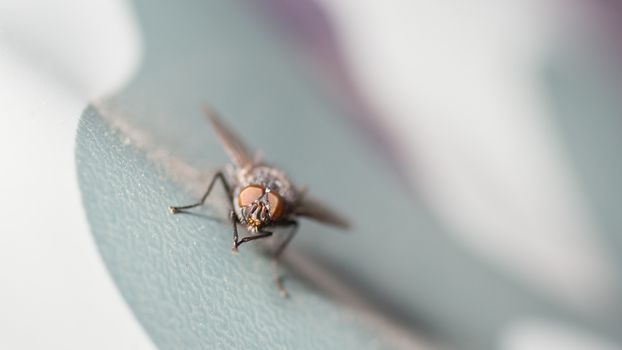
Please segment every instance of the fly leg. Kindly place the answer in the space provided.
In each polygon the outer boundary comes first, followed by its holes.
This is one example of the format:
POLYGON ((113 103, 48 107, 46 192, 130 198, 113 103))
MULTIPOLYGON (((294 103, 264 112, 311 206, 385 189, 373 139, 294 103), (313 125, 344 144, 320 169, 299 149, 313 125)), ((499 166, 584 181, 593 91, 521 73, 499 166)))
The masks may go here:
POLYGON ((201 200, 196 203, 188 205, 182 206, 170 206, 169 209, 173 215, 181 211, 203 205, 206 199, 211 192, 217 180, 220 179, 222 184, 226 191, 228 196, 231 196, 231 192, 229 184, 228 184, 222 171, 218 171, 214 176, 211 181, 206 191, 202 197, 201 200))
POLYGON ((244 237, 238 241, 237 236, 237 224, 233 224, 235 225, 234 234, 234 241, 233 252, 237 254, 238 248, 241 244, 242 244, 253 240, 265 238, 270 236, 274 233, 270 231, 261 231, 257 234, 244 237))
POLYGON ((234 210, 230 210, 230 219, 232 224, 233 232, 233 244, 232 253, 237 254, 238 251, 237 246, 238 248, 238 243, 239 237, 237 225, 238 221, 234 210))
POLYGON ((274 252, 272 258, 273 274, 273 278, 281 296, 284 297, 288 297, 289 294, 282 281, 282 277, 279 273, 278 265, 279 267, 280 258, 283 252, 297 232, 298 228, 298 222, 294 220, 283 222, 281 225, 291 227, 288 233, 288 235, 280 244, 274 252))

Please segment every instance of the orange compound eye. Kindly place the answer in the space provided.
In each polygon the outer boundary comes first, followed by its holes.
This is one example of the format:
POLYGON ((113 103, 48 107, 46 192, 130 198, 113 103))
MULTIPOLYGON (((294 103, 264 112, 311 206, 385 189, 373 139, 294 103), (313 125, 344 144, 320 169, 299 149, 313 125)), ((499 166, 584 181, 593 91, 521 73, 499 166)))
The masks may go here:
POLYGON ((282 198, 277 194, 269 191, 268 196, 268 200, 270 207, 270 214, 271 220, 278 220, 281 216, 283 214, 283 210, 284 206, 282 198))
POLYGON ((253 203, 264 194, 264 188, 258 186, 250 185, 241 190, 238 197, 239 206, 244 207, 253 203))

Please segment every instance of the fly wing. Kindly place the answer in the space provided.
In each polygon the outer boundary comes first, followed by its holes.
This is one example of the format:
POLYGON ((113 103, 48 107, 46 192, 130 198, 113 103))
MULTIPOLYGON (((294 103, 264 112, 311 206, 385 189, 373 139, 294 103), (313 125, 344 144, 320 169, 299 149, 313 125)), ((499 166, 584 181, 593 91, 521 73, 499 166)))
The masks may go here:
POLYGON ((294 210, 293 209, 294 214, 310 218, 325 224, 335 226, 343 229, 347 229, 351 226, 348 220, 318 200, 304 196, 296 206, 294 210))
POLYGON ((253 163, 254 158, 254 154, 248 150, 248 149, 236 134, 231 129, 226 126, 215 111, 206 105, 203 110, 215 131, 219 140, 231 161, 239 168, 243 168, 253 163))

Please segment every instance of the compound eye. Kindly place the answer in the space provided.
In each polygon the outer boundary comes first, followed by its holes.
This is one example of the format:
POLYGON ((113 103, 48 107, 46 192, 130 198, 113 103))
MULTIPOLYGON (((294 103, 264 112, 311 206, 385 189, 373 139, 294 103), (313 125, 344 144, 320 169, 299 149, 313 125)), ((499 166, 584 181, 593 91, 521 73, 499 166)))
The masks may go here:
POLYGON ((271 220, 278 220, 282 214, 283 212, 283 208, 284 206, 282 198, 277 194, 272 192, 268 192, 268 200, 270 208, 270 212, 271 220))
POLYGON ((255 202, 259 198, 264 194, 264 190, 261 186, 250 185, 241 190, 238 197, 239 206, 243 207, 247 206, 255 202))

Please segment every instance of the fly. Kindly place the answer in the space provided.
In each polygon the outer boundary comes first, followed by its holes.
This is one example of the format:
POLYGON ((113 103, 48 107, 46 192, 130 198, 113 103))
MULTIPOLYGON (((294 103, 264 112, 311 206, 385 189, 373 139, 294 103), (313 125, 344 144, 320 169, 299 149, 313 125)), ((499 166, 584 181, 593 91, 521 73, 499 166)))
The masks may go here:
POLYGON ((295 186, 283 171, 260 160, 244 144, 220 119, 211 109, 205 107, 205 112, 231 162, 225 168, 216 172, 200 200, 190 205, 168 207, 173 214, 192 208, 203 205, 217 181, 221 183, 228 196, 230 204, 230 217, 233 233, 233 252, 237 253, 240 246, 246 242, 267 238, 273 235, 273 229, 280 227, 289 228, 287 235, 272 253, 274 280, 282 296, 288 296, 278 272, 278 262, 283 252, 298 230, 298 217, 305 217, 344 229, 348 227, 348 221, 318 201, 307 196, 305 190, 295 186), (238 230, 239 223, 250 233, 244 237, 240 238, 238 230))

